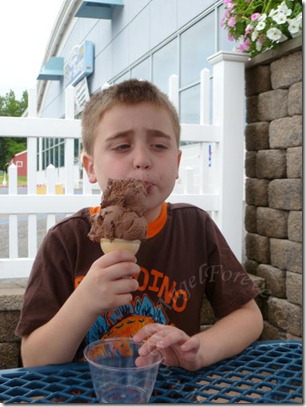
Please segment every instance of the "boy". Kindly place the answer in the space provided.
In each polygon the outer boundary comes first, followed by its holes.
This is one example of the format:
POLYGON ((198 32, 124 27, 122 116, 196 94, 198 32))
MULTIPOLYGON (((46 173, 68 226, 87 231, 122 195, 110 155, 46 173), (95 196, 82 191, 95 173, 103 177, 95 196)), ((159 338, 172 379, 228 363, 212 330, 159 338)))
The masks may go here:
POLYGON ((96 209, 85 208, 51 228, 38 251, 29 280, 17 333, 22 337, 22 357, 24 365, 40 365, 69 362, 80 359, 84 348, 89 342, 114 336, 134 336, 135 341, 148 340, 142 348, 143 355, 156 345, 163 352, 164 363, 194 370, 238 353, 259 337, 262 329, 262 317, 254 299, 258 291, 232 253, 220 232, 205 211, 188 204, 166 205, 165 201, 173 189, 178 173, 181 154, 179 147, 180 126, 177 114, 167 97, 147 81, 129 80, 113 86, 93 96, 86 106, 82 117, 83 163, 91 183, 97 182, 103 192, 109 178, 135 178, 146 182, 148 192, 146 218, 148 225, 148 238, 141 245, 136 257, 126 251, 120 250, 103 255, 99 244, 90 241, 87 235, 90 229, 89 215, 96 209), (204 294, 209 300, 219 321, 209 329, 200 333, 200 311, 204 294))

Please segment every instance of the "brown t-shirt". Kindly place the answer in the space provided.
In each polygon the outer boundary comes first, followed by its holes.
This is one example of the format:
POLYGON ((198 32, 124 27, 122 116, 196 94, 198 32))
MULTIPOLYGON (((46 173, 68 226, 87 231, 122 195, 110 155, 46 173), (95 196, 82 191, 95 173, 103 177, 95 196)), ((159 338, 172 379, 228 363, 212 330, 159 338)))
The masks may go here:
MULTIPOLYGON (((222 318, 255 297, 259 292, 232 252, 218 228, 206 212, 190 204, 168 204, 164 203, 159 218, 148 225, 148 239, 142 243, 136 257, 141 269, 138 279, 139 288, 133 295, 132 303, 101 315, 94 323, 80 347, 77 358, 82 357, 82 349, 86 344, 104 337, 121 336, 131 336, 147 323, 154 322, 173 325, 192 335, 200 331, 200 312, 204 295, 210 301, 216 317, 222 318)), ((38 252, 32 269, 16 334, 20 336, 27 335, 51 319, 81 282, 93 262, 103 254, 99 244, 91 241, 87 236, 90 229, 89 216, 93 209, 85 208, 60 222, 49 230, 38 252)))

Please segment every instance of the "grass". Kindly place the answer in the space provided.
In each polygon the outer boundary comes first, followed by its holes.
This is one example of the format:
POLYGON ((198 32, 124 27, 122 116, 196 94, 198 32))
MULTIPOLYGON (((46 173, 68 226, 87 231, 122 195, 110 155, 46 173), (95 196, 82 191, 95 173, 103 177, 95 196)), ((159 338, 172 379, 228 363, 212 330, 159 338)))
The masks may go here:
MULTIPOLYGON (((17 178, 17 182, 18 186, 23 186, 27 185, 27 176, 18 176, 17 178)), ((3 185, 4 174, 0 174, 0 185, 3 185)), ((6 176, 6 180, 7 186, 9 185, 9 181, 8 176, 6 176)))

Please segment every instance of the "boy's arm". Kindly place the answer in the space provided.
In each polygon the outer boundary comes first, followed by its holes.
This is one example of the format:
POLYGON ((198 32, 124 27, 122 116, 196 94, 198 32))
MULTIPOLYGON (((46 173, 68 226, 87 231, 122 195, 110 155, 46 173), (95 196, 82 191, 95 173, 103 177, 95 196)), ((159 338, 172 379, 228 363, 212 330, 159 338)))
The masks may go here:
POLYGON ((263 320, 262 315, 255 301, 253 299, 217 322, 210 328, 194 336, 200 340, 200 349, 199 356, 201 367, 207 366, 237 354, 242 351, 253 342, 259 338, 263 328, 263 320))
POLYGON ((97 317, 102 313, 129 303, 132 299, 132 292, 138 289, 138 282, 133 278, 129 278, 139 273, 139 267, 136 263, 136 258, 128 251, 121 250, 102 256, 94 262, 84 279, 70 296, 52 319, 35 330, 30 335, 22 337, 21 353, 24 366, 33 366, 66 363, 72 361, 80 344, 97 317))
POLYGON ((255 301, 252 300, 247 303, 220 320, 210 328, 191 337, 178 328, 156 324, 147 325, 138 332, 133 339, 137 341, 148 339, 140 354, 146 354, 155 346, 163 352, 164 359, 164 363, 171 366, 179 366, 191 370, 196 370, 203 367, 208 366, 221 360, 234 356, 242 351, 259 337, 262 331, 263 325, 263 321, 261 313, 255 301))
POLYGON ((35 366, 51 364, 58 364, 71 362, 81 342, 95 319, 94 315, 89 314, 86 307, 83 306, 82 299, 77 289, 67 300, 62 307, 50 321, 33 331, 30 335, 22 337, 21 348, 22 361, 24 366, 35 366))

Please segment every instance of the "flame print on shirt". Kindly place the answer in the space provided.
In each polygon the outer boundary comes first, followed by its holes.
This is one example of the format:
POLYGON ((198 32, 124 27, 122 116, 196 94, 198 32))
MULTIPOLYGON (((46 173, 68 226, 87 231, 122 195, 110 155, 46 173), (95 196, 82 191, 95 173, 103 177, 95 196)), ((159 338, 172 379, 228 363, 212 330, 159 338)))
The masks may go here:
POLYGON ((136 297, 131 304, 119 307, 115 311, 109 312, 99 316, 88 332, 86 339, 87 344, 104 338, 119 337, 132 337, 144 326, 150 323, 154 323, 155 322, 166 325, 168 320, 162 306, 154 304, 149 297, 145 294, 142 298, 136 297))

